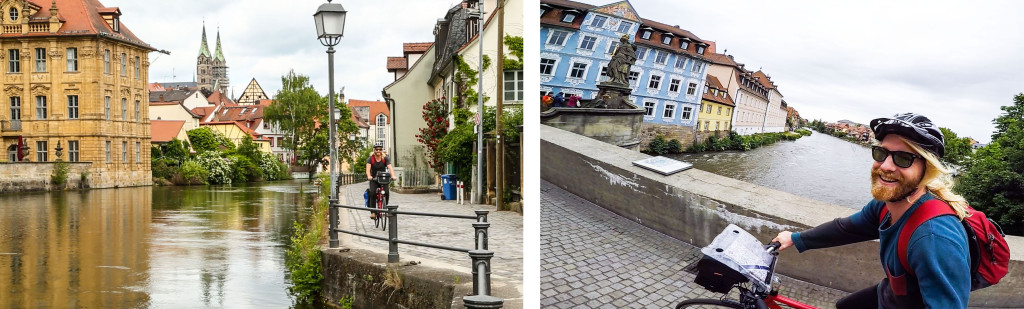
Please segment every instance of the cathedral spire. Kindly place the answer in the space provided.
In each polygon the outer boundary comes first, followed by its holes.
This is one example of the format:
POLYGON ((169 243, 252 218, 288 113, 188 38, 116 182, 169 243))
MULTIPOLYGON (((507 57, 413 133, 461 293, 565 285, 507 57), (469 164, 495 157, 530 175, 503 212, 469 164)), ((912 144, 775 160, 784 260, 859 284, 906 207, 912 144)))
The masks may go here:
POLYGON ((219 60, 219 61, 223 62, 225 61, 224 56, 222 52, 220 35, 219 31, 219 27, 218 26, 217 35, 216 49, 215 56, 215 60, 219 60))
POLYGON ((205 22, 204 20, 202 31, 202 39, 200 48, 199 52, 199 56, 211 57, 211 56, 207 43, 207 37, 205 29, 205 22))

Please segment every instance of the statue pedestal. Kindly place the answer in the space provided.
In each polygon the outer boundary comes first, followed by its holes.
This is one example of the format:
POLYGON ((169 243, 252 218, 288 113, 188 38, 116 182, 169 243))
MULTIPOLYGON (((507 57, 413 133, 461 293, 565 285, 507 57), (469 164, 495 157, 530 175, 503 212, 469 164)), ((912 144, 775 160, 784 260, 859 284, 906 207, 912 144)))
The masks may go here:
POLYGON ((609 109, 621 109, 632 108, 629 103, 629 96, 632 91, 628 84, 624 84, 607 82, 602 82, 596 86, 599 90, 596 99, 604 102, 609 109))

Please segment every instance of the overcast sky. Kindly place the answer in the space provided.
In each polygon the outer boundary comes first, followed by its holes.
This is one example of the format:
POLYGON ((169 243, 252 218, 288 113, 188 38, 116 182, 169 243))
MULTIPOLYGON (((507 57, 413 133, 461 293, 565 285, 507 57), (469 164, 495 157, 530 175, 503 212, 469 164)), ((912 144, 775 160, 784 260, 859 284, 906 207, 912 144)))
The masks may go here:
MULTIPOLYGON (((641 17, 690 30, 701 39, 715 41, 719 54, 725 49, 749 70, 761 68, 770 75, 789 105, 797 109, 803 118, 833 121, 847 119, 864 124, 875 118, 908 111, 924 114, 940 126, 950 128, 961 136, 970 136, 982 142, 988 142, 994 127, 990 121, 1001 113, 1000 106, 1011 104, 1013 96, 1024 91, 1024 21, 1019 14, 1024 11, 1024 1, 986 1, 983 5, 967 1, 718 1, 633 0, 632 4, 641 17)), ((587 4, 605 5, 616 1, 583 0, 587 4)))
MULTIPOLYGON (((255 78, 271 98, 281 88, 281 76, 292 69, 311 78, 312 85, 323 94, 327 93, 328 81, 326 48, 317 41, 313 14, 326 0, 271 1, 267 0, 182 0, 170 2, 127 0, 100 0, 105 6, 121 8, 121 22, 144 41, 158 49, 170 51, 170 56, 155 52, 150 54, 150 82, 193 81, 204 18, 211 52, 215 52, 217 29, 219 25, 223 51, 229 67, 229 77, 237 99, 251 79, 255 78)), ((386 56, 402 56, 402 42, 433 42, 433 25, 459 0, 419 0, 413 1, 380 0, 376 1, 339 1, 348 12, 344 38, 335 49, 335 89, 344 88, 348 99, 380 100, 382 88, 393 81, 392 74, 386 71, 386 56)))

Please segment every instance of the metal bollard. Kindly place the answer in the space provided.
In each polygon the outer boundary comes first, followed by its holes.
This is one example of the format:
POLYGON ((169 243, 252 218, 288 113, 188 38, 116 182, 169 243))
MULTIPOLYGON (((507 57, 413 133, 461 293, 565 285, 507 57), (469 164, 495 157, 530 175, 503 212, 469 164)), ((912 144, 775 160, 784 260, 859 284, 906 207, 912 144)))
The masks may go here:
POLYGON ((476 250, 488 250, 488 233, 489 223, 483 222, 476 222, 472 224, 475 230, 475 236, 476 250))
POLYGON ((474 295, 490 295, 490 275, 491 273, 490 260, 494 255, 492 251, 484 250, 473 250, 468 252, 472 260, 473 290, 474 295))
POLYGON ((398 239, 397 226, 397 214, 394 212, 397 211, 398 205, 386 205, 388 219, 389 247, 388 259, 388 263, 399 263, 398 243, 395 241, 398 239))
POLYGON ((477 216, 477 222, 487 222, 487 216, 489 212, 490 211, 484 210, 476 210, 475 212, 477 216))
POLYGON ((475 295, 473 296, 467 296, 463 298, 464 304, 465 307, 471 309, 483 309, 502 308, 503 304, 503 299, 487 295, 475 295))
POLYGON ((329 248, 335 248, 339 247, 338 230, 337 232, 339 219, 338 212, 338 208, 336 207, 337 199, 330 199, 329 202, 329 248))

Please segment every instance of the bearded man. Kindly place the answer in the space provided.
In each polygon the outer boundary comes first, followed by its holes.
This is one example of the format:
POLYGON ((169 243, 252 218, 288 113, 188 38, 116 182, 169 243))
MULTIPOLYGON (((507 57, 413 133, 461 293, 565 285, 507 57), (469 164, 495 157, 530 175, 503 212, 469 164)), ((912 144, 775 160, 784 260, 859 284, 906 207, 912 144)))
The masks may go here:
POLYGON ((858 212, 848 217, 840 218, 805 231, 794 233, 784 230, 773 240, 782 243, 780 250, 794 245, 800 252, 878 239, 882 268, 887 277, 878 284, 853 293, 837 302, 836 308, 966 308, 971 287, 970 258, 966 232, 960 222, 967 214, 967 203, 962 197, 951 192, 950 171, 938 160, 944 155, 944 141, 941 132, 927 117, 909 113, 871 120, 870 125, 879 143, 872 147, 871 192, 873 199, 858 212), (939 199, 952 208, 956 215, 939 216, 926 221, 914 230, 906 249, 909 271, 902 266, 897 247, 898 237, 908 218, 923 202, 939 199), (888 208, 888 214, 882 215, 883 208, 888 208))

